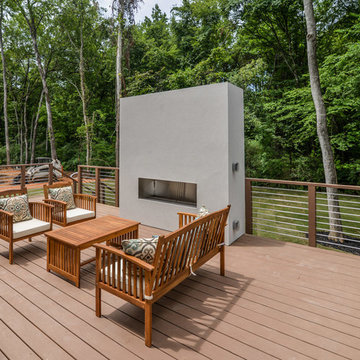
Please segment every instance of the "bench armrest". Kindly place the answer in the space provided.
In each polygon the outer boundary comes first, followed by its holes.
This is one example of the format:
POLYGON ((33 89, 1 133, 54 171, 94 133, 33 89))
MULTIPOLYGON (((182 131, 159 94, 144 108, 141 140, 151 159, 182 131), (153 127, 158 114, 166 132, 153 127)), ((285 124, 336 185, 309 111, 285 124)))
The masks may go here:
POLYGON ((179 228, 180 228, 195 220, 195 219, 198 215, 197 214, 182 212, 178 212, 179 220, 179 228))
POLYGON ((123 259, 133 264, 146 271, 150 272, 154 270, 154 266, 140 259, 133 256, 127 254, 123 251, 119 249, 113 247, 100 244, 97 244, 93 246, 97 249, 98 249, 102 250, 109 254, 112 254, 117 255, 123 259))
POLYGON ((96 212, 96 204, 97 198, 94 196, 86 194, 74 194, 74 200, 76 207, 96 212))
POLYGON ((52 211, 54 207, 53 205, 48 204, 40 202, 29 202, 29 206, 32 217, 46 222, 52 223, 52 211))
POLYGON ((8 239, 10 239, 12 238, 13 230, 13 214, 5 211, 4 210, 0 210, 0 235, 8 239))

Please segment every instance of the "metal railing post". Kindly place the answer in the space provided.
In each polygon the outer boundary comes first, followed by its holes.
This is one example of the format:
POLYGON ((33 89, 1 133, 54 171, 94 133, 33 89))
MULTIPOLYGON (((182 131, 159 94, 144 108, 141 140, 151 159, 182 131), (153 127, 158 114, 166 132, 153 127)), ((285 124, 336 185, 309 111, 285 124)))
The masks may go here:
POLYGON ((313 184, 309 184, 308 187, 308 234, 309 246, 316 247, 316 186, 313 184))
POLYGON ((253 232, 253 226, 252 221, 253 223, 252 214, 252 183, 251 179, 245 179, 245 202, 246 222, 246 233, 248 234, 252 234, 253 232))
POLYGON ((119 182, 119 175, 120 169, 118 168, 116 169, 115 170, 115 206, 118 207, 119 207, 119 199, 120 195, 119 182))
POLYGON ((100 173, 100 169, 101 168, 97 167, 95 169, 95 195, 97 198, 97 202, 100 203, 101 203, 101 182, 100 173))
POLYGON ((81 165, 78 165, 78 190, 79 194, 82 194, 82 169, 81 165))
POLYGON ((26 185, 25 186, 26 182, 25 179, 26 173, 26 169, 25 165, 21 165, 21 182, 20 184, 21 190, 24 190, 26 185))
POLYGON ((52 163, 49 164, 49 168, 48 181, 49 185, 52 185, 53 183, 53 168, 54 168, 52 163))

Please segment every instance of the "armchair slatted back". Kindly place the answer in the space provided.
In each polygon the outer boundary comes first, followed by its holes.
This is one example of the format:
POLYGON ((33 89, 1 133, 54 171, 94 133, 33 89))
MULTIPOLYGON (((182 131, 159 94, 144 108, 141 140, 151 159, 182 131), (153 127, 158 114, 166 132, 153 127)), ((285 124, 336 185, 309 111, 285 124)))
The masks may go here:
POLYGON ((161 292, 162 288, 173 282, 177 277, 188 276, 188 273, 199 267, 219 251, 219 245, 223 242, 224 236, 224 231, 230 207, 231 206, 198 219, 187 225, 166 236, 160 236, 153 265, 155 268, 150 284, 154 290, 154 294, 161 292))
POLYGON ((49 199, 49 189, 55 188, 59 188, 64 187, 73 186, 73 182, 63 181, 61 182, 57 182, 53 184, 44 184, 43 187, 44 193, 44 197, 45 199, 49 199))
POLYGON ((27 189, 25 188, 23 189, 16 189, 0 191, 0 198, 2 198, 13 197, 27 194, 27 189))

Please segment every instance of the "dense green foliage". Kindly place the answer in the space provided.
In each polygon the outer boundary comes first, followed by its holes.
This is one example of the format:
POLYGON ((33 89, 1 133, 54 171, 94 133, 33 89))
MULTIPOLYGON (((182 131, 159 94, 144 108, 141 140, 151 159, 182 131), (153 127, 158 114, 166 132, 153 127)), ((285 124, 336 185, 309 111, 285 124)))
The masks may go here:
MULTIPOLYGON (((246 161, 248 176, 317 181, 323 181, 323 174, 320 149, 316 133, 316 119, 310 89, 306 53, 306 30, 301 0, 183 0, 182 5, 173 8, 170 19, 156 6, 151 16, 138 25, 127 25, 124 54, 124 96, 128 96, 225 81, 229 81, 245 90, 246 161)), ((318 54, 321 80, 328 113, 328 123, 340 183, 359 184, 360 160, 360 6, 359 0, 314 0, 318 26, 318 54)), ((78 46, 80 1, 72 0, 48 2, 37 0, 38 18, 42 19, 38 32, 39 47, 46 69, 53 107, 54 127, 58 156, 66 168, 74 168, 76 164, 85 162, 85 133, 79 89, 78 46)), ((85 75, 88 94, 88 115, 93 120, 92 137, 92 163, 96 165, 113 165, 115 160, 115 64, 116 42, 113 19, 105 17, 95 1, 82 0, 85 8, 84 39, 85 75)), ((12 163, 25 161, 25 136, 30 137, 42 88, 35 62, 28 30, 18 8, 5 0, 5 16, 3 30, 9 87, 9 110, 12 163), (25 135, 25 121, 28 130, 25 135)), ((42 103, 36 146, 36 156, 49 155, 46 138, 46 108, 42 103)), ((0 112, 0 163, 5 163, 4 126, 0 112)))

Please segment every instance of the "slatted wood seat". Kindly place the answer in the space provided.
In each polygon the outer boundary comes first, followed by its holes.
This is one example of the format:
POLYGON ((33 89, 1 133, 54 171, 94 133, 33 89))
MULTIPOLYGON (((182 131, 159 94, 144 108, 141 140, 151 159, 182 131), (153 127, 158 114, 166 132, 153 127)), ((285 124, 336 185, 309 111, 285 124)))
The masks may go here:
POLYGON ((86 194, 73 194, 76 207, 76 209, 67 210, 67 206, 66 202, 52 199, 49 198, 49 189, 59 188, 64 187, 72 186, 71 182, 64 181, 62 182, 58 182, 50 185, 46 183, 43 187, 44 193, 44 203, 50 204, 54 206, 53 221, 56 224, 64 227, 92 219, 96 218, 96 202, 97 198, 94 196, 86 194))
MULTIPOLYGON (((13 223, 13 214, 2 210, 0 210, 0 238, 8 242, 9 244, 9 263, 13 264, 13 243, 29 238, 30 242, 32 237, 43 234, 47 231, 52 230, 52 212, 53 206, 39 202, 29 202, 29 207, 31 215, 34 219, 30 220, 13 223)), ((0 192, 0 198, 13 197, 27 194, 27 189, 20 189, 18 190, 9 190, 0 192)))
POLYGON ((156 250, 153 264, 149 264, 133 256, 127 255, 123 251, 111 246, 101 245, 95 245, 96 249, 96 316, 101 317, 101 289, 116 295, 145 310, 145 344, 151 347, 152 339, 152 304, 158 300, 218 253, 220 253, 220 274, 224 276, 225 270, 224 245, 223 241, 225 228, 230 206, 224 209, 192 221, 175 231, 165 236, 160 236, 156 250))

